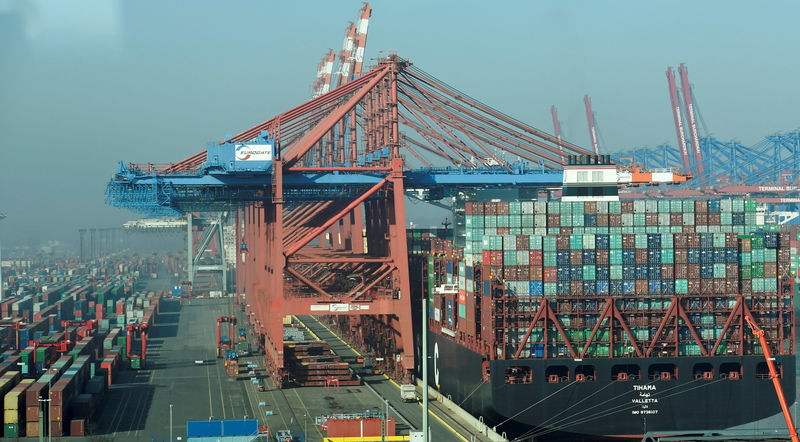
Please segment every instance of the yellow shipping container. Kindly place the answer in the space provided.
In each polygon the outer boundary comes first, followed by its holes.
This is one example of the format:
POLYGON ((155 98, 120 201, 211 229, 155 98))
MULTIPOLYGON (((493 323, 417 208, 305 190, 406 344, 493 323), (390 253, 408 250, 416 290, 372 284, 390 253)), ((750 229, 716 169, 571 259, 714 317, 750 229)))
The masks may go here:
POLYGON ((17 385, 21 377, 20 372, 8 372, 4 374, 0 378, 0 396, 4 396, 8 392, 17 385))
POLYGON ((4 413, 4 424, 17 424, 19 423, 20 413, 18 409, 14 409, 16 410, 5 410, 4 413))
MULTIPOLYGON (((24 379, 9 392, 5 395, 4 402, 4 409, 6 412, 11 411, 15 411, 18 413, 20 409, 24 408, 22 402, 24 399, 24 393, 27 389, 34 381, 33 379, 24 379)), ((9 424, 8 420, 5 421, 9 424)))

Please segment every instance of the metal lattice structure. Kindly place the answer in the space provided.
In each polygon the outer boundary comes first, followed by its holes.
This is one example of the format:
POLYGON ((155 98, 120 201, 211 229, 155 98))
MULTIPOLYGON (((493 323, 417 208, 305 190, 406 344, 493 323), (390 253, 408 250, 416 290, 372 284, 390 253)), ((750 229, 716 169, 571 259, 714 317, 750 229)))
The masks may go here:
POLYGON ((589 155, 587 151, 514 119, 445 84, 399 57, 389 56, 364 75, 247 130, 179 163, 160 165, 123 165, 109 184, 108 203, 137 210, 213 211, 228 207, 236 214, 236 244, 242 244, 236 284, 245 293, 255 327, 262 337, 270 368, 278 383, 289 379, 283 359, 283 317, 296 314, 337 314, 357 339, 355 344, 383 357, 383 369, 399 378, 407 377, 413 367, 412 327, 404 197, 408 188, 430 191, 437 199, 456 188, 560 187, 562 179, 562 155, 589 155), (245 170, 232 154, 243 146, 272 151, 270 162, 245 170))

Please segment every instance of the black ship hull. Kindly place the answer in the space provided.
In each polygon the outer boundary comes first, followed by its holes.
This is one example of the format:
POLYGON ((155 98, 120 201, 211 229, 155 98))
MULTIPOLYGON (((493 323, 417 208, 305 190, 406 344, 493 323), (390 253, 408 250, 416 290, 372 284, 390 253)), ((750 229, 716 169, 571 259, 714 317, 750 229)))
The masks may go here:
MULTIPOLYGON (((759 420, 782 412, 772 382, 764 373, 764 356, 735 356, 660 358, 624 358, 495 360, 485 363, 482 356, 444 336, 428 332, 429 354, 429 378, 430 384, 461 407, 511 439, 518 437, 543 439, 562 438, 591 440, 603 437, 635 438, 649 432, 667 432, 705 430, 724 430, 759 420), (627 380, 618 380, 619 365, 625 365, 632 374, 638 367, 639 375, 631 374, 627 380), (666 365, 674 366, 673 374, 668 381, 661 378, 659 368, 666 365), (594 370, 594 375, 580 382, 575 379, 576 372, 584 372, 587 366, 594 370), (508 373, 529 372, 531 376, 523 381, 508 378, 508 373), (732 367, 740 367, 740 376, 736 379, 727 372, 732 367), (491 372, 488 382, 483 372, 487 366, 491 372), (558 381, 551 376, 559 372, 558 381), (658 364, 654 376, 653 365, 658 364)), ((781 381, 787 404, 795 401, 795 357, 791 355, 775 357, 785 375, 781 381)))

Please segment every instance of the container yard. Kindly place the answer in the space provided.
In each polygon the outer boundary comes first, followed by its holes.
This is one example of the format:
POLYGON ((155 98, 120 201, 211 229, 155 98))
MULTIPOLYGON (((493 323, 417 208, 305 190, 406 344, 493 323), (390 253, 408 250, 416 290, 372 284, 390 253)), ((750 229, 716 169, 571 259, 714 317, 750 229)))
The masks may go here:
POLYGON ((213 9, 108 2, 86 14, 41 2, 0 5, 0 92, 10 111, 0 131, 3 150, 0 219, 0 392, 2 439, 27 440, 370 442, 710 441, 799 441, 796 289, 800 278, 800 132, 795 128, 793 43, 785 34, 800 10, 796 5, 703 3, 688 9, 628 2, 623 9, 545 1, 510 5, 386 4, 267 5, 247 0, 213 9), (341 50, 326 49, 316 67, 308 62, 309 47, 325 48, 330 25, 349 18, 341 50), (730 28, 738 17, 748 17, 748 26, 730 28), (224 32, 204 32, 234 21, 224 32))

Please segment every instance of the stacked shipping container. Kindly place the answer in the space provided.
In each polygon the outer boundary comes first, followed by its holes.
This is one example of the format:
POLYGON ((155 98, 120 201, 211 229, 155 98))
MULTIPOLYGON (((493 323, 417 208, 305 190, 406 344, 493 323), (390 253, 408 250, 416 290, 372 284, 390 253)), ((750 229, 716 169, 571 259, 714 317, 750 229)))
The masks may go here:
POLYGON ((577 357, 676 356, 760 353, 760 347, 745 339, 739 322, 725 326, 731 317, 749 311, 766 331, 770 346, 779 355, 793 352, 791 265, 791 235, 763 222, 763 216, 757 214, 754 200, 645 200, 613 202, 526 202, 466 203, 466 242, 463 250, 437 238, 409 238, 424 281, 414 281, 430 293, 429 315, 432 327, 493 358, 528 357, 577 357))

